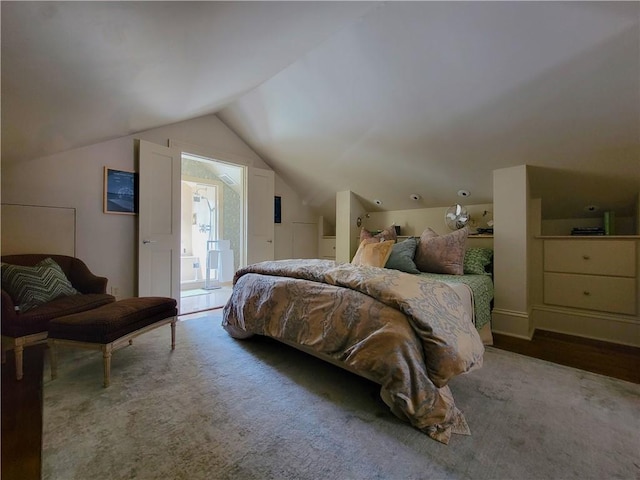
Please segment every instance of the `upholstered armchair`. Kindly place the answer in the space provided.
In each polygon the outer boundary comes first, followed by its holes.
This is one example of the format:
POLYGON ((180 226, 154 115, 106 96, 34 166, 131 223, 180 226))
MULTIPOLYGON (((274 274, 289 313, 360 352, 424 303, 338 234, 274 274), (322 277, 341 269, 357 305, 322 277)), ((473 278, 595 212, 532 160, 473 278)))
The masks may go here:
POLYGON ((48 324, 51 319, 92 309, 115 301, 115 297, 106 293, 108 278, 94 275, 82 260, 74 257, 62 255, 34 254, 0 256, 2 263, 1 319, 2 359, 4 363, 6 350, 15 350, 16 377, 19 381, 22 377, 23 351, 25 347, 45 342, 48 334, 48 324), (46 286, 38 282, 38 273, 42 271, 47 259, 51 259, 59 266, 70 285, 63 294, 42 303, 35 305, 29 304, 29 308, 21 308, 20 291, 29 291, 29 278, 35 279, 33 288, 46 291, 46 286), (19 270, 11 266, 31 267, 25 269, 19 286, 11 285, 11 271, 19 270))

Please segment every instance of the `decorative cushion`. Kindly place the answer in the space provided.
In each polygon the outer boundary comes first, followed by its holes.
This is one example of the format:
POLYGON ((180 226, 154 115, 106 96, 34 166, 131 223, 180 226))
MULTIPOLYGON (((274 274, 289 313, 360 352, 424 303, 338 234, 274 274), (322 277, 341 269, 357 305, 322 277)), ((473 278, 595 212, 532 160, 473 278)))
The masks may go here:
POLYGON ((468 229, 466 227, 445 235, 440 236, 429 227, 422 233, 416 249, 415 262, 418 269, 422 272, 462 275, 464 272, 463 265, 466 247, 466 242, 468 235, 468 229))
POLYGON ((475 248, 470 248, 466 251, 463 264, 464 274, 491 275, 491 269, 486 269, 492 265, 493 250, 485 247, 473 247, 475 248))
POLYGON ((416 274, 420 273, 414 262, 415 251, 416 251, 418 240, 416 237, 408 237, 405 241, 394 244, 389 257, 385 266, 385 268, 399 270, 408 273, 416 274))
POLYGON ((360 236, 360 243, 364 240, 375 239, 380 242, 391 240, 397 241, 397 236, 394 224, 389 227, 384 229, 378 233, 374 234, 368 230, 364 228, 361 229, 360 236))
POLYGON ((47 258, 32 267, 2 263, 1 268, 1 281, 2 287, 12 298, 15 304, 20 306, 20 311, 24 312, 62 296, 75 295, 79 293, 72 285, 59 265, 52 258, 47 258))
POLYGON ((391 253, 395 240, 390 240, 379 242, 374 239, 365 240, 361 241, 361 243, 351 263, 355 265, 363 265, 383 268, 385 265, 391 253))

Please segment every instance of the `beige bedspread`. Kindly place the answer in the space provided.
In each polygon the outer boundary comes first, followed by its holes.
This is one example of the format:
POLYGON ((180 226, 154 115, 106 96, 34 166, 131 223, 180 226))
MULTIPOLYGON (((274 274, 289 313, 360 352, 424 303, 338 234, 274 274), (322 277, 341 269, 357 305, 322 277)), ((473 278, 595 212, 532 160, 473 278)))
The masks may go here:
POLYGON ((446 284, 393 270, 340 264, 327 260, 282 260, 251 265, 236 272, 232 296, 224 309, 223 327, 235 338, 245 338, 254 334, 264 335, 304 347, 331 358, 381 385, 381 396, 392 412, 438 441, 448 443, 451 433, 469 434, 469 430, 463 415, 456 407, 447 384, 452 377, 481 366, 484 350, 480 337, 455 292, 446 284))

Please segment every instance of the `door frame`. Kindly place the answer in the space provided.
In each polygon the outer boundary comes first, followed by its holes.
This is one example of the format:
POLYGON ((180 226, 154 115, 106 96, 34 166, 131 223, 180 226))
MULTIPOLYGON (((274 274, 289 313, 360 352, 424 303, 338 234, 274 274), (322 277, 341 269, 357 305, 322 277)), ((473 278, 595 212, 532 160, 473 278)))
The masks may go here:
MULTIPOLYGON (((249 257, 248 254, 249 245, 248 236, 248 226, 250 218, 259 214, 249 210, 249 181, 250 171, 254 169, 258 170, 264 170, 272 172, 275 177, 275 172, 266 168, 253 167, 254 160, 232 153, 220 151, 214 148, 206 147, 188 143, 173 139, 169 139, 168 143, 170 147, 179 151, 182 159, 183 154, 199 157, 223 164, 226 164, 243 169, 243 204, 242 213, 243 217, 240 223, 240 233, 242 245, 238 254, 238 267, 246 266, 249 257)), ((271 198, 268 203, 273 206, 273 199, 271 198)), ((275 238, 272 232, 270 239, 275 238)))

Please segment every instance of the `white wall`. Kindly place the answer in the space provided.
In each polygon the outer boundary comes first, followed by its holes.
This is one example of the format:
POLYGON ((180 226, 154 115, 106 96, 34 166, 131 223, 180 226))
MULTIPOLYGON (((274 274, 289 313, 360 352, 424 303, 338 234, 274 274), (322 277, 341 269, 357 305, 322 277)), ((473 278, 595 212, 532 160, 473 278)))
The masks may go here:
POLYGON ((313 209, 303 204, 300 198, 295 191, 280 178, 276 174, 275 185, 275 195, 281 197, 282 217, 282 223, 275 225, 275 259, 286 259, 295 257, 294 252, 294 223, 313 224, 315 231, 313 236, 315 240, 315 244, 310 246, 309 250, 317 253, 317 229, 318 215, 313 209))
POLYGON ((342 263, 347 263, 351 261, 358 247, 360 227, 357 226, 357 218, 364 216, 365 212, 364 208, 354 193, 350 191, 342 191, 336 193, 336 261, 342 263))
POLYGON ((495 289, 494 302, 495 306, 492 315, 492 331, 524 338, 531 338, 532 326, 529 321, 528 263, 529 259, 529 190, 526 164, 521 166, 499 169, 493 171, 494 211, 495 230, 494 237, 494 283, 495 289))
POLYGON ((635 233, 636 235, 640 235, 640 193, 639 193, 636 200, 635 209, 635 214, 636 212, 635 219, 635 233))
MULTIPOLYGON (((203 117, 162 127, 137 134, 105 141, 62 153, 12 164, 2 163, 2 203, 12 203, 77 208, 76 255, 85 261, 92 271, 109 279, 109 287, 118 287, 121 297, 135 296, 137 285, 137 216, 103 214, 102 210, 103 186, 103 169, 105 165, 116 169, 136 170, 134 139, 142 139, 167 146, 169 139, 188 144, 197 145, 208 151, 216 152, 224 159, 239 164, 269 169, 270 167, 215 115, 203 117)), ((279 190, 287 199, 289 211, 306 210, 294 204, 298 198, 278 179, 279 190)), ((276 238, 276 248, 284 250, 289 247, 278 245, 278 241, 287 242, 286 238, 276 238)), ((2 235, 11 235, 9 231, 3 231, 2 235)))
MULTIPOLYGON (((401 227, 401 236, 420 236, 423 231, 428 227, 441 235, 452 232, 445 223, 444 217, 446 212, 449 207, 432 207, 415 209, 380 212, 370 212, 368 217, 363 217, 363 227, 371 230, 382 229, 388 227, 393 224, 401 227)), ((486 204, 468 205, 464 204, 471 217, 470 225, 471 229, 479 227, 484 228, 488 227, 487 222, 493 219, 493 204, 486 204)))

